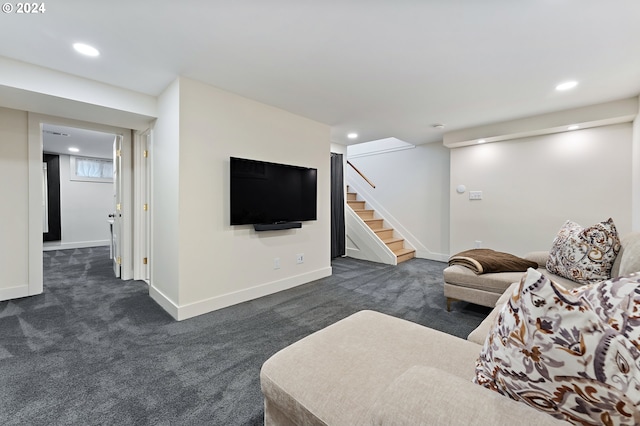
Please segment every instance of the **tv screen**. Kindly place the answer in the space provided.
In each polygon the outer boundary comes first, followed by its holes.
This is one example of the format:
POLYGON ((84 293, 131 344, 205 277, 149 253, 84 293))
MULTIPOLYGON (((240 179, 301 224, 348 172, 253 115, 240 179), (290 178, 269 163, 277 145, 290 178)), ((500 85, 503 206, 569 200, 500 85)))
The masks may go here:
POLYGON ((232 157, 230 161, 230 225, 259 224, 271 224, 302 221, 316 220, 317 169, 232 157))

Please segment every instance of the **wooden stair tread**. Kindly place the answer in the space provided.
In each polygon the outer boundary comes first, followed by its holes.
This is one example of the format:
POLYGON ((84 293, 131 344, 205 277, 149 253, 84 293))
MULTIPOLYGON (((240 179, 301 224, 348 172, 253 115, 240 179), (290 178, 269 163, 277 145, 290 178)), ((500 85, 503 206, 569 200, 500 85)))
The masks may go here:
POLYGON ((380 228, 375 230, 376 233, 380 232, 389 231, 393 231, 393 228, 380 228))
POLYGON ((404 239, 402 238, 396 237, 392 237, 390 238, 382 239, 382 242, 386 244, 394 243, 404 241, 404 239))
POLYGON ((416 251, 413 249, 403 248, 401 249, 395 250, 394 253, 396 256, 400 256, 411 253, 413 253, 416 251))

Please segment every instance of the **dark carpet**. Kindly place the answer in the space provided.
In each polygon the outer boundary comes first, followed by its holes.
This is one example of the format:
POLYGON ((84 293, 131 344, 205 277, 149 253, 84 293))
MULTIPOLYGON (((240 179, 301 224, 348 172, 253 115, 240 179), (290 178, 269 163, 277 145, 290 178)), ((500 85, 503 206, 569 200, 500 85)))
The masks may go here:
POLYGON ((450 313, 446 312, 442 286, 443 263, 416 258, 395 267, 347 258, 334 259, 332 276, 286 291, 180 322, 175 321, 148 296, 148 286, 142 281, 122 281, 114 279, 107 247, 44 252, 45 292, 41 295, 0 303, 0 425, 260 425, 263 421, 263 409, 259 381, 259 371, 262 364, 272 354, 305 336, 362 309, 372 309, 425 325, 463 338, 484 319, 490 310, 475 305, 457 302, 450 313))

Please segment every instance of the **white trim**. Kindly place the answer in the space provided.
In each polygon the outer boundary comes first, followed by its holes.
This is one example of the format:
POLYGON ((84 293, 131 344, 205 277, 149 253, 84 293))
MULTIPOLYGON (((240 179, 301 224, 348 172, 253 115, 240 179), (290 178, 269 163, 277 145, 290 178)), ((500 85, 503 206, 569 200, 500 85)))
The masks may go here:
POLYGON ((122 204, 122 224, 120 240, 121 244, 120 252, 121 256, 121 279, 126 280, 133 279, 133 223, 133 181, 132 172, 133 162, 132 135, 133 131, 129 129, 123 129, 118 134, 122 135, 121 174, 122 183, 121 188, 122 192, 121 196, 122 204))
POLYGON ((150 212, 144 209, 144 204, 150 205, 148 198, 145 200, 145 195, 148 197, 147 189, 149 176, 146 172, 150 161, 150 157, 144 158, 144 151, 148 149, 146 138, 151 136, 151 131, 148 129, 142 132, 134 131, 133 138, 133 175, 134 179, 133 196, 133 228, 134 232, 133 245, 133 256, 132 260, 133 272, 133 279, 140 280, 148 280, 148 276, 149 264, 145 265, 141 261, 146 256, 149 262, 148 234, 149 230, 147 224, 149 220, 150 212))
POLYGON ((346 219, 346 227, 348 231, 348 241, 354 245, 347 244, 346 252, 347 256, 358 259, 371 261, 391 265, 397 265, 397 257, 392 251, 358 215, 348 206, 345 207, 346 219))
POLYGON ((164 309, 177 320, 183 320, 262 297, 295 287, 312 281, 326 277, 331 276, 332 272, 331 266, 313 271, 260 285, 246 289, 214 297, 193 303, 180 306, 170 299, 160 291, 151 285, 149 289, 150 296, 164 309))
POLYGON ((178 305, 174 303, 171 299, 151 284, 149 286, 149 296, 157 303, 168 313, 175 319, 179 319, 179 311, 180 309, 178 305))
POLYGON ((131 172, 131 130, 107 125, 28 112, 29 190, 29 266, 29 295, 35 295, 43 292, 43 265, 42 254, 43 250, 42 231, 42 205, 43 191, 41 179, 42 155, 43 148, 42 139, 42 124, 45 123, 105 132, 123 136, 123 152, 127 153, 123 158, 128 161, 123 162, 124 191, 123 196, 123 227, 127 227, 122 242, 123 247, 122 256, 122 279, 132 279, 132 228, 130 207, 132 181, 131 172))
POLYGON ((63 250, 81 248, 108 246, 111 244, 110 240, 98 240, 96 241, 68 242, 64 243, 50 242, 43 244, 43 251, 63 250))
POLYGON ((28 285, 13 286, 15 287, 4 288, 0 289, 0 300, 7 300, 20 298, 32 295, 34 295, 30 293, 30 286, 28 285))

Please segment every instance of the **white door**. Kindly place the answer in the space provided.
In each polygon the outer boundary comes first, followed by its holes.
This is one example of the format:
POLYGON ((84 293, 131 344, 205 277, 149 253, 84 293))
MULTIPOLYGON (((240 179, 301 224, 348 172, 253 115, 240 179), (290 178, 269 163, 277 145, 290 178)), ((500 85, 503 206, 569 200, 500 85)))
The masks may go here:
POLYGON ((113 221, 112 228, 112 241, 113 267, 114 273, 117 278, 121 278, 122 250, 121 246, 122 228, 122 141, 122 135, 116 135, 113 146, 113 177, 114 199, 114 205, 113 212, 110 216, 113 221))

